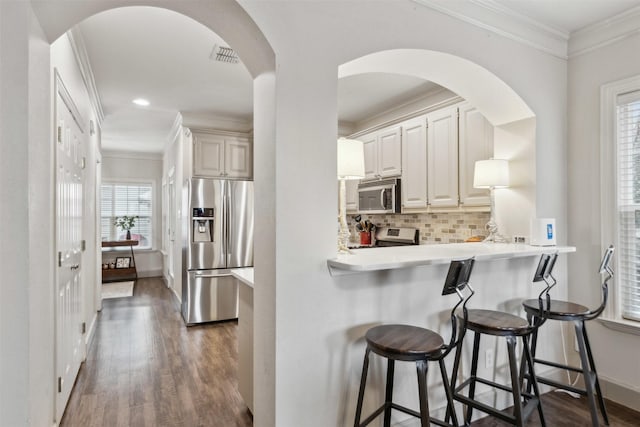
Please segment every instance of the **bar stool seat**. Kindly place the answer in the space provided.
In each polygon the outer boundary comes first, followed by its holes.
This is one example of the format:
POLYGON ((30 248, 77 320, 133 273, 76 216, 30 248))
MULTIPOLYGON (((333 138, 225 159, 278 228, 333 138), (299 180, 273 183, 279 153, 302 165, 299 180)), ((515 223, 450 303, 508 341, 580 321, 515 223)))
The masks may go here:
POLYGON ((410 325, 399 325, 383 325, 371 328, 366 332, 365 337, 368 345, 375 353, 398 360, 409 361, 413 361, 430 358, 430 356, 439 356, 444 345, 444 340, 440 335, 430 330, 410 325))
POLYGON ((490 310, 478 309, 468 309, 467 329, 497 336, 510 336, 508 335, 519 336, 529 334, 532 330, 526 319, 508 313, 490 310))
MULTIPOLYGON (((546 319, 561 320, 575 320, 590 314, 590 310, 588 307, 578 304, 570 302, 551 299, 549 309, 545 314, 546 319)), ((537 299, 524 300, 523 305, 526 312, 535 315, 538 311, 539 300, 537 299)))

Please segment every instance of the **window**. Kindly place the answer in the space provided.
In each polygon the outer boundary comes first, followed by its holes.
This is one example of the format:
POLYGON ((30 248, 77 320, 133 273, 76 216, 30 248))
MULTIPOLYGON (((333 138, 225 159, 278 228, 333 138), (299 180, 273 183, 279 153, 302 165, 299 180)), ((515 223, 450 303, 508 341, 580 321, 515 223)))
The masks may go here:
POLYGON ((102 240, 124 240, 127 232, 118 228, 113 224, 117 216, 139 216, 131 230, 131 238, 140 242, 138 247, 150 249, 152 245, 152 211, 153 187, 151 183, 104 183, 101 188, 101 232, 102 240))
POLYGON ((617 228, 619 279, 620 313, 623 318, 634 320, 640 320, 640 90, 617 95, 616 107, 617 194, 617 206, 618 224, 617 228))

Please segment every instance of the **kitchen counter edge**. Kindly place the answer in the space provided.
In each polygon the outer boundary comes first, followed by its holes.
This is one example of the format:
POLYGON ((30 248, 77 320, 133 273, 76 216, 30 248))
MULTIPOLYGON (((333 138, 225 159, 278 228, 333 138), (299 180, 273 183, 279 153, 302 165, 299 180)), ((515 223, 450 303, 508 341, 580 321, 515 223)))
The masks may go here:
POLYGON ((247 267, 245 268, 239 268, 231 269, 230 272, 233 276, 243 283, 247 285, 252 288, 254 287, 254 267, 247 267))
POLYGON ((498 243, 451 243, 444 244, 405 246, 378 248, 371 248, 353 251, 348 254, 340 254, 335 258, 327 260, 327 264, 332 275, 338 275, 413 267, 448 263, 454 260, 464 259, 474 257, 478 261, 533 256, 545 253, 566 253, 575 252, 576 248, 571 246, 534 246, 522 244, 498 243))

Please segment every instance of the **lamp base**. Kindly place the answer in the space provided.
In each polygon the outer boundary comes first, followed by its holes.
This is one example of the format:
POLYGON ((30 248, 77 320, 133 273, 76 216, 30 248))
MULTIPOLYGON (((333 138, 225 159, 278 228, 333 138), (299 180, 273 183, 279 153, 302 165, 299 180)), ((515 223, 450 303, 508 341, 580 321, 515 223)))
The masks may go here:
POLYGON ((489 243, 508 243, 508 239, 499 233, 497 225, 492 217, 485 227, 489 233, 487 237, 482 242, 489 243))

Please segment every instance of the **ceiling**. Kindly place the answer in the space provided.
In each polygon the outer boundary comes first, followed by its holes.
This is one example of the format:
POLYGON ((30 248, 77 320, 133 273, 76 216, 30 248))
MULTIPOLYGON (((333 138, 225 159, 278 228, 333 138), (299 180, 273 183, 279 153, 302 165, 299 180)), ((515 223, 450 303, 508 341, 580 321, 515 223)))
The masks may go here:
MULTIPOLYGON (((227 123, 229 131, 243 123, 250 128, 252 119, 252 78, 242 62, 235 64, 213 61, 210 57, 215 46, 228 46, 221 38, 207 28, 188 17, 165 9, 148 7, 124 7, 97 14, 78 25, 87 53, 105 116, 102 128, 102 144, 105 151, 131 151, 145 153, 161 153, 178 112, 187 120, 190 116, 215 118, 217 123, 227 123), (150 100, 150 107, 140 107, 131 103, 136 97, 150 100)), ((338 87, 338 117, 341 122, 356 123, 440 88, 433 83, 414 77, 381 73, 369 73, 340 79, 338 87)), ((609 18, 640 4, 640 0, 473 0, 478 6, 507 9, 511 15, 521 16, 567 35, 589 25, 609 18)), ((418 0, 423 4, 439 3, 441 9, 455 2, 468 4, 470 0, 418 0)))

